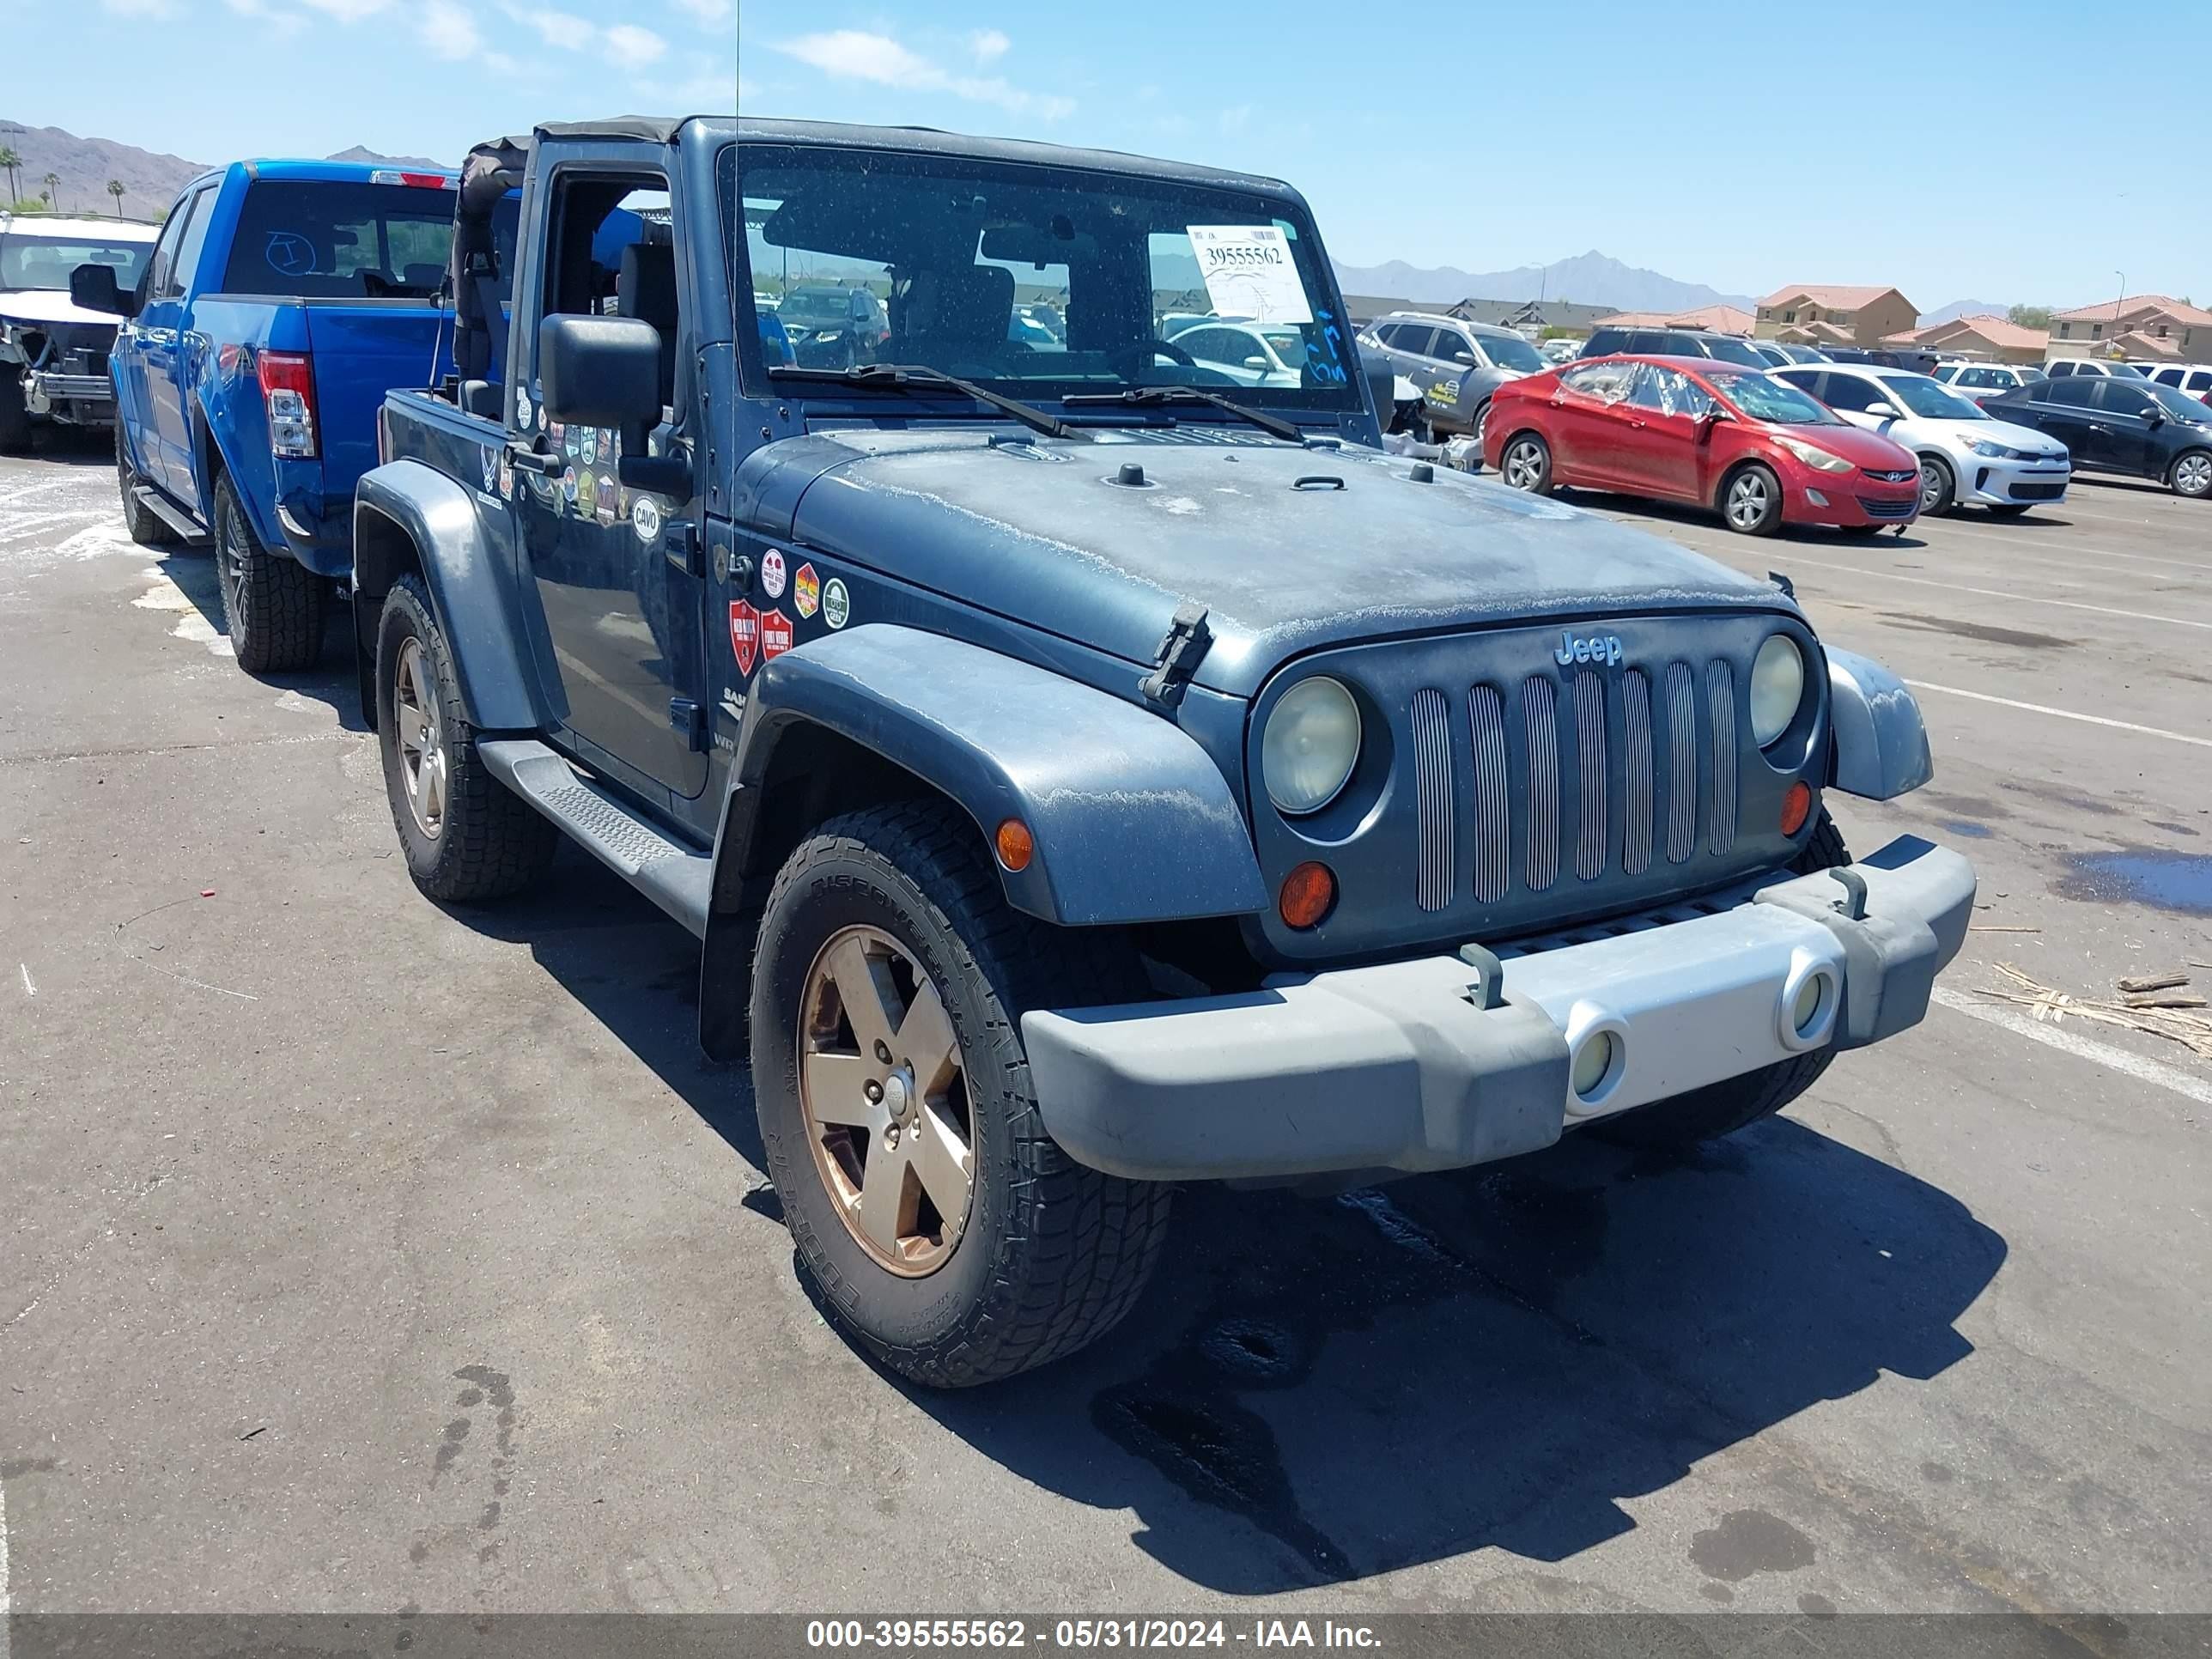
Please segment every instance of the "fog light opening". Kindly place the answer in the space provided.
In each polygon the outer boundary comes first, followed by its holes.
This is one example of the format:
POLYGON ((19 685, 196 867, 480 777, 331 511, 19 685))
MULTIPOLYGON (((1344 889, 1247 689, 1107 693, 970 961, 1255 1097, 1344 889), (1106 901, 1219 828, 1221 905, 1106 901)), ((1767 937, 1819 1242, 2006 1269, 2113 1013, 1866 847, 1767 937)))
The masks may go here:
POLYGON ((1785 1048, 1800 1053, 1817 1047, 1829 1038, 1840 1006, 1841 983, 1834 968, 1826 964, 1802 967, 1784 987, 1778 1011, 1778 1036, 1785 1048))
POLYGON ((1575 1050, 1571 1061, 1571 1087, 1577 1100, 1585 1104, 1592 1103, 1605 1093, 1609 1080, 1615 1073, 1621 1052, 1620 1040, 1613 1030, 1601 1029, 1590 1033, 1575 1050))
POLYGON ((1808 487, 1804 490, 1808 503, 1815 507, 1826 508, 1830 504, 1828 498, 1818 489, 1808 487))

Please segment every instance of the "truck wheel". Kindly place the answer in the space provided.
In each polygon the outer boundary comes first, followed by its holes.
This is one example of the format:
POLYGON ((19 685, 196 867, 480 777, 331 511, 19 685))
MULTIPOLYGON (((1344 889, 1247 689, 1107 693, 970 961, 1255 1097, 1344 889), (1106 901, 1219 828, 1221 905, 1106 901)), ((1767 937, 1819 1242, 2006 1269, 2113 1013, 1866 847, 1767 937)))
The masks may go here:
POLYGON ((140 480, 130 459, 125 431, 118 418, 114 428, 117 472, 123 520, 131 539, 137 544, 153 547, 174 545, 179 538, 167 523, 143 506, 134 493, 140 480))
POLYGON ((825 823, 788 858, 771 889, 759 930, 749 1011, 756 1103, 767 1161, 801 1263, 824 1305, 883 1363, 925 1386, 960 1388, 998 1380, 1075 1351, 1113 1328, 1133 1305, 1163 1245, 1171 1188, 1109 1176, 1076 1164, 1048 1136, 1032 1091, 1018 1024, 1024 1010, 1133 999, 1143 994, 1135 960, 1118 941, 1051 929, 1008 907, 969 820, 936 802, 860 811, 825 823))
POLYGON ((463 717, 450 652, 419 578, 402 576, 385 599, 376 637, 376 724, 390 805, 411 877, 425 895, 441 901, 467 902, 505 897, 528 887, 545 872, 557 848, 559 831, 552 823, 506 787, 477 757, 472 732, 463 717))
POLYGON ((32 449, 32 428, 22 386, 15 365, 0 364, 0 454, 25 454, 32 449))
POLYGON ((228 634, 241 668, 256 675, 300 671, 313 666, 322 650, 328 582, 287 555, 272 555, 260 545, 227 474, 217 477, 214 501, 216 552, 228 634))
MULTIPOLYGON (((1587 1131, 1600 1139, 1639 1148, 1678 1149, 1726 1136, 1784 1108, 1811 1087, 1826 1070, 1836 1053, 1832 1044, 1751 1073, 1599 1121, 1587 1131)), ((1790 867, 1798 875, 1847 866, 1851 860, 1839 831, 1824 808, 1816 829, 1790 867)))

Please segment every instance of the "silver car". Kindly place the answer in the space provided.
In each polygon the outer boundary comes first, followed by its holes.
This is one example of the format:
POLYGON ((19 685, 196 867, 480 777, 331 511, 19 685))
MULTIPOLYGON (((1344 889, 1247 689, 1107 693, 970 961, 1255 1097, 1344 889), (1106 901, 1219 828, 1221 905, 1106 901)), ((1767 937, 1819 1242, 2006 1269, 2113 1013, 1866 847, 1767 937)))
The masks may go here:
POLYGON ((1550 368, 1534 346, 1515 331, 1437 314, 1399 311, 1377 319, 1357 337, 1363 352, 1380 355, 1421 390, 1422 404, 1414 434, 1421 441, 1461 433, 1481 441, 1492 394, 1499 385, 1550 368))

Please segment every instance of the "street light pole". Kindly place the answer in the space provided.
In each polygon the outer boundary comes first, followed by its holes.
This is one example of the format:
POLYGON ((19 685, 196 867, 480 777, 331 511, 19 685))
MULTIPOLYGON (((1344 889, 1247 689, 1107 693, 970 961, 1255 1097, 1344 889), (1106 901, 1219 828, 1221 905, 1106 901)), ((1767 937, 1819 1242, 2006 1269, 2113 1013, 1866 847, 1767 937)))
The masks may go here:
POLYGON ((2119 297, 2116 298, 2114 317, 2115 340, 2117 339, 2120 325, 2120 316, 2125 292, 2125 272, 2116 270, 2115 275, 2119 280, 2119 297))

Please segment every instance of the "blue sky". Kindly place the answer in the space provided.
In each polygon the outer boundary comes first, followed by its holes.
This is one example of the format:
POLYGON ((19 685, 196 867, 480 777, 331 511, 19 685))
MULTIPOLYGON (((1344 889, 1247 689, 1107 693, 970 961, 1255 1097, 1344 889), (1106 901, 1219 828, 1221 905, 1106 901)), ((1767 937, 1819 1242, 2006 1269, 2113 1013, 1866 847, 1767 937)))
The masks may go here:
POLYGON ((474 138, 552 118, 730 105, 735 86, 750 112, 933 125, 1102 145, 1275 173, 1304 190, 1338 258, 1495 270, 1597 249, 1683 279, 1756 295, 1790 281, 1896 283, 1925 309, 1962 297, 2082 303, 2126 288, 2212 299, 2212 217, 2192 209, 2203 119, 2185 97, 2140 86, 2158 64, 2212 60, 2212 7, 2199 0, 2144 0, 2127 9, 2129 48, 2106 62, 2057 0, 1954 8, 1860 0, 1826 36, 1803 10, 1715 0, 1664 26, 1624 0, 1363 8, 1291 0, 1261 8, 1123 0, 876 4, 829 0, 0 0, 15 64, 96 63, 98 72, 0 80, 0 114, 204 158, 370 146, 454 157, 474 138))

